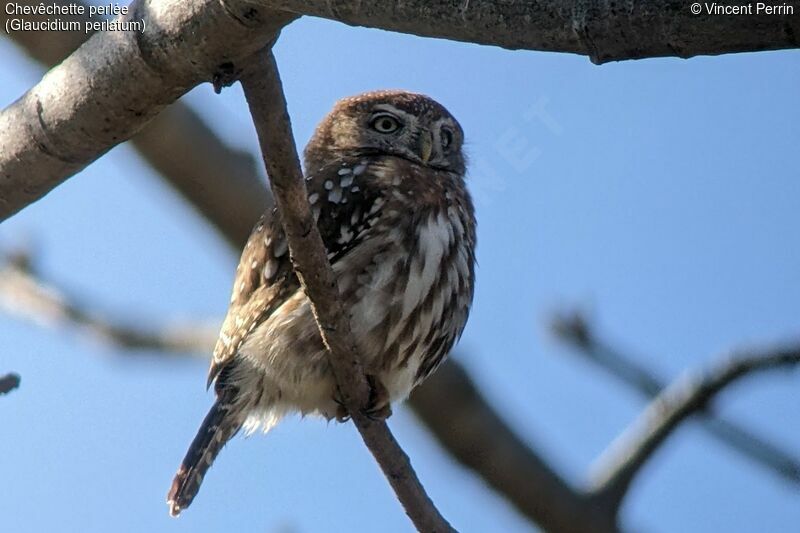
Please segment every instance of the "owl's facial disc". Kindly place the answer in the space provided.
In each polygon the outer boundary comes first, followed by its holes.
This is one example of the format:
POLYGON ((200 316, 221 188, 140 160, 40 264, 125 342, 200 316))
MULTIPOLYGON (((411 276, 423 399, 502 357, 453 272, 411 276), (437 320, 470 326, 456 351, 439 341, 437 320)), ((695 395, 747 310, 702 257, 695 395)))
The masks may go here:
POLYGON ((306 149, 306 159, 310 166, 320 167, 322 162, 336 159, 343 155, 358 156, 371 156, 386 155, 402 158, 421 166, 464 175, 466 163, 462 148, 464 134, 456 119, 441 105, 429 97, 404 91, 391 90, 365 93, 340 100, 329 115, 321 122, 306 149))

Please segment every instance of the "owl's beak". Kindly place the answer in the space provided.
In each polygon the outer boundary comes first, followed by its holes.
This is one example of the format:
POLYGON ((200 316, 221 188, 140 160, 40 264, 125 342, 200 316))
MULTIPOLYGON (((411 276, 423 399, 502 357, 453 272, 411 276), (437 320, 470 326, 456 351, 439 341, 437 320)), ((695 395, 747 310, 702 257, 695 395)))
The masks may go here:
POLYGON ((418 143, 418 153, 421 159, 423 164, 427 164, 429 160, 432 153, 433 145, 433 140, 431 132, 424 129, 419 136, 418 143))

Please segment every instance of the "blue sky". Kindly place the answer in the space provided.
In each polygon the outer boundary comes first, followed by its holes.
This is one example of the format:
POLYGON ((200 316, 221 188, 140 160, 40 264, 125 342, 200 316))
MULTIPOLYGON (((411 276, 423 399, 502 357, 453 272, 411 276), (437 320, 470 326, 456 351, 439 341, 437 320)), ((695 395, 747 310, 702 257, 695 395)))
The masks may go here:
MULTIPOLYGON (((800 338, 800 166, 796 160, 800 133, 800 55, 795 51, 691 59, 659 59, 594 66, 587 59, 571 55, 519 52, 361 29, 305 18, 284 30, 277 49, 298 144, 304 146, 316 123, 339 97, 377 88, 404 88, 430 94, 449 108, 466 131, 479 224, 478 282, 475 306, 457 354, 494 406, 570 480, 584 480, 592 461, 644 406, 638 398, 552 340, 544 326, 550 313, 571 305, 589 309, 603 334, 667 378, 707 364, 732 347, 800 338)), ((121 358, 112 349, 65 331, 50 331, 0 315, 0 371, 20 372, 23 387, 0 400, 2 418, 0 512, 8 531, 317 531, 370 531, 379 522, 385 531, 411 531, 411 526, 351 425, 289 419, 266 437, 237 438, 223 451, 193 506, 176 521, 168 517, 164 499, 171 477, 212 398, 204 392, 206 362, 145 357, 121 358)), ((199 318, 220 321, 225 311, 236 260, 212 231, 126 146, 121 146, 0 227, 0 248, 33 241, 43 274, 105 312, 147 325, 199 318)), ((748 463, 689 423, 679 430, 645 468, 623 510, 626 524, 645 531, 787 531, 800 522, 799 492, 748 463)), ((455 465, 402 406, 390 422, 442 512, 462 531, 526 531, 532 527, 470 473, 455 465)), ((720 410, 800 455, 800 377, 796 372, 765 375, 734 387, 721 397, 720 410)), ((239 87, 216 94, 206 84, 185 97, 231 144, 255 150, 257 141, 239 87)), ((8 105, 41 77, 41 70, 5 39, 0 40, 0 106, 8 105)))

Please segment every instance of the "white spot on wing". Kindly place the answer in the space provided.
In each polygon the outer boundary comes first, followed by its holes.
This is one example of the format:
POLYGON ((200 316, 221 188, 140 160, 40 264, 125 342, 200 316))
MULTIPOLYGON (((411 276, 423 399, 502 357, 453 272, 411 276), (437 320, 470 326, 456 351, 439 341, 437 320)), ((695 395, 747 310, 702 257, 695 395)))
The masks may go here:
POLYGON ((269 280, 273 278, 277 272, 278 268, 278 263, 273 259, 269 259, 264 268, 264 277, 269 280))
POLYGON ((342 197, 342 190, 338 188, 334 190, 333 190, 328 193, 328 201, 334 203, 338 203, 341 201, 342 197))

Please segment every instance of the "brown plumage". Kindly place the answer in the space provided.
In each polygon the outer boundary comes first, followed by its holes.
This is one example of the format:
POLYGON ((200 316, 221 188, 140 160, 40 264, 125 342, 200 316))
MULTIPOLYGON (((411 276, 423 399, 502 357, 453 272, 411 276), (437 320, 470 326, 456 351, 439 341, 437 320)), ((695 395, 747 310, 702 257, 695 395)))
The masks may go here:
MULTIPOLYGON (((352 329, 375 393, 369 413, 381 417, 390 415, 390 402, 402 399, 439 365, 463 331, 472 300, 474 276, 475 222, 471 200, 464 184, 465 165, 462 128, 444 107, 426 96, 400 91, 380 91, 340 100, 317 128, 304 153, 307 193, 345 304, 350 311, 352 329)), ((287 413, 318 414, 330 419, 345 415, 336 399, 335 382, 308 302, 291 267, 286 240, 275 209, 261 217, 247 242, 236 273, 230 307, 217 342, 209 374, 209 384, 214 383, 217 400, 204 421, 175 478, 167 499, 173 516, 191 504, 209 467, 224 444, 243 427, 250 431, 260 427, 267 431, 287 413)))

